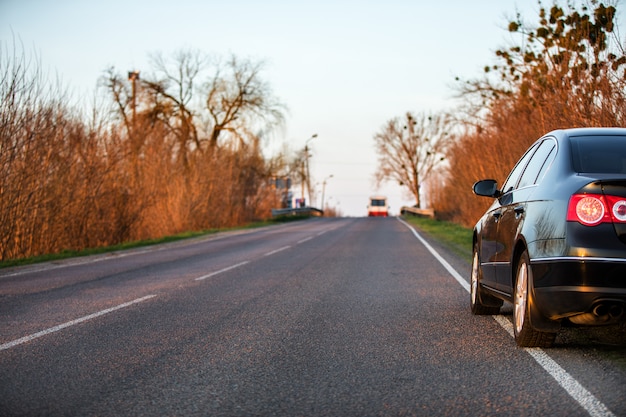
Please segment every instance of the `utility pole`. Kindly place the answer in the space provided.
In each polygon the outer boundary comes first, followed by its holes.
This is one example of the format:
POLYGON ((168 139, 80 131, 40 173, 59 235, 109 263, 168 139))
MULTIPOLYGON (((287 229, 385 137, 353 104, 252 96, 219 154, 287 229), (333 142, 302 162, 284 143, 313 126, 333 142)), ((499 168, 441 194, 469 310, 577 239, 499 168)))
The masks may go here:
POLYGON ((138 79, 139 81, 139 71, 131 71, 133 72, 128 72, 128 79, 131 81, 132 85, 132 120, 133 128, 135 127, 136 109, 136 83, 138 79))
POLYGON ((136 123, 136 84, 139 77, 139 71, 128 72, 128 78, 131 82, 132 88, 131 104, 132 108, 132 120, 129 129, 129 138, 131 142, 133 164, 136 181, 139 181, 140 176, 139 171, 140 171, 139 164, 140 140, 137 134, 136 123))

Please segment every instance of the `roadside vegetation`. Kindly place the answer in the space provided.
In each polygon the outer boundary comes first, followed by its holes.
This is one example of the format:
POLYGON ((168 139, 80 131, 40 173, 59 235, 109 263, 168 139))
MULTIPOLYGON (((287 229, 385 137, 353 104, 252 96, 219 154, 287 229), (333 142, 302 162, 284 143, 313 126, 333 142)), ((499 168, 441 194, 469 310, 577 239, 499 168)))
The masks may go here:
POLYGON ((154 56, 152 70, 141 76, 135 72, 123 76, 112 68, 103 73, 92 111, 71 106, 72 100, 60 85, 51 83, 41 71, 38 60, 14 44, 12 49, 0 44, 0 262, 51 254, 70 253, 175 235, 189 231, 228 228, 270 218, 272 207, 280 207, 282 196, 276 178, 289 176, 292 168, 302 164, 287 157, 287 152, 269 157, 263 154, 263 144, 282 123, 284 108, 262 77, 262 64, 232 57, 224 61, 192 51, 183 51, 170 58, 154 56))

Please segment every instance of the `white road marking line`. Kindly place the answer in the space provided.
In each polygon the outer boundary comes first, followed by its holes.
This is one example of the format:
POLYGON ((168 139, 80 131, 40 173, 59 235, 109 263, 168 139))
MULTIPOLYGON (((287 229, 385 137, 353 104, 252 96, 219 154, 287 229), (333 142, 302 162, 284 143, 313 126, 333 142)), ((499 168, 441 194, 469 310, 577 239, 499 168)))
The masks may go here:
MULTIPOLYGON (((575 379, 556 362, 543 350, 539 348, 524 348, 524 350, 530 354, 536 362, 546 370, 568 393, 573 398, 592 416, 602 416, 606 417, 615 415, 609 409, 587 390, 575 379)), ((494 314, 493 318, 514 338, 514 331, 512 323, 503 316, 494 314)))
MULTIPOLYGON (((574 378, 568 373, 541 348, 523 348, 539 365, 554 378, 559 385, 582 407, 593 417, 614 417, 615 415, 600 401, 574 378)), ((422 238, 413 227, 398 217, 398 220, 411 230, 414 235, 428 250, 464 288, 469 294, 470 290, 470 285, 452 266, 435 251, 435 249, 422 238)), ((493 318, 512 336, 514 336, 513 326, 507 319, 499 315, 494 315, 493 318)))
MULTIPOLYGON (((50 328, 0 345, 0 351, 8 349, 35 339, 58 331, 63 329, 92 319, 146 300, 157 296, 155 295, 149 295, 144 297, 95 313, 50 328)), ((78 262, 66 265, 59 265, 49 266, 39 269, 27 271, 22 271, 12 274, 4 275, 11 276, 23 274, 30 272, 37 272, 71 266, 87 264, 98 262, 109 258, 97 258, 78 262)), ((249 261, 244 261, 233 265, 200 277, 194 279, 197 281, 201 281, 224 272, 231 270, 249 263, 249 261)), ((143 251, 131 253, 124 253, 117 255, 117 258, 124 257, 136 254, 145 253, 153 251, 155 249, 148 249, 143 251)), ((292 247, 288 245, 267 253, 263 256, 269 256, 292 247)), ((314 238, 311 236, 298 241, 297 243, 303 243, 314 238)), ((326 233, 328 230, 318 233, 318 236, 326 233)))
POLYGON ((285 250, 291 248, 291 245, 287 245, 287 246, 282 247, 264 254, 264 256, 269 256, 285 250))
POLYGON ((219 274, 236 268, 244 265, 250 262, 248 261, 244 261, 228 267, 222 269, 203 276, 194 279, 197 281, 203 280, 219 274))
MULTIPOLYGON (((196 278, 194 279, 197 281, 203 280, 224 272, 234 269, 238 267, 246 264, 251 261, 244 261, 242 262, 222 269, 214 272, 207 275, 196 278)), ((266 253, 262 256, 270 256, 280 252, 288 249, 292 247, 290 244, 286 246, 282 247, 266 253)), ((311 236, 301 240, 296 243, 298 244, 303 243, 314 238, 311 236)))
POLYGON ((444 258, 440 256, 438 252, 425 240, 421 237, 413 227, 399 218, 397 219, 410 229, 414 235, 428 250, 446 269, 463 287, 466 291, 470 292, 470 285, 444 258))
POLYGON ((117 310, 122 309, 147 300, 157 296, 155 295, 148 295, 117 306, 106 309, 80 318, 61 324, 16 340, 0 345, 0 351, 8 349, 35 339, 58 331, 77 324, 99 317, 117 310))

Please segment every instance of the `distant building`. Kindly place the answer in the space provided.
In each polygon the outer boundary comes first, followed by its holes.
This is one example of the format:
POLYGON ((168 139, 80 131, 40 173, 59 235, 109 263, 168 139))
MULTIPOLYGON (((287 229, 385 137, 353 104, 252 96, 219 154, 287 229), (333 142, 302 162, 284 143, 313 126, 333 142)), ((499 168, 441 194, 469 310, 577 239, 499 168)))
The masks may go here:
POLYGON ((272 177, 272 185, 279 195, 280 196, 281 206, 280 208, 292 208, 292 202, 293 194, 291 191, 291 179, 287 177, 272 177))

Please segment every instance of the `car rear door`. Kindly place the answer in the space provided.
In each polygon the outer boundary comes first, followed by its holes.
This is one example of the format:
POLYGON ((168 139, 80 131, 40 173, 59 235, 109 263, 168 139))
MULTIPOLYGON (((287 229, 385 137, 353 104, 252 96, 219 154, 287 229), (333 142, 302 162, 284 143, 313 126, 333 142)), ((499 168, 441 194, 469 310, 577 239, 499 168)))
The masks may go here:
MULTIPOLYGON (((514 251, 527 211, 536 209, 536 205, 532 198, 540 173, 543 173, 548 160, 555 153, 556 145, 554 139, 546 139, 530 150, 522 159, 513 172, 520 173, 518 182, 508 185, 513 188, 501 198, 501 214, 497 232, 498 250, 496 257, 496 272, 497 288, 512 295, 513 283, 514 251)), ((512 177, 512 182, 516 179, 512 177)))

